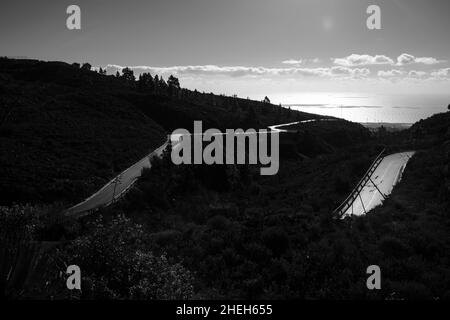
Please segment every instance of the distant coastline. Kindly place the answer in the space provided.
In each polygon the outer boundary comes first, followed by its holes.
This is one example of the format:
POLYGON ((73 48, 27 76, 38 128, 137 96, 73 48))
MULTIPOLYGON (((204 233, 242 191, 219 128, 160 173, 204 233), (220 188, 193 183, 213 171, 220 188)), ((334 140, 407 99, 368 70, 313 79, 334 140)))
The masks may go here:
POLYGON ((390 131, 396 131, 405 130, 409 128, 414 124, 412 123, 399 123, 379 122, 360 122, 361 125, 372 131, 376 131, 383 127, 387 130, 390 131))

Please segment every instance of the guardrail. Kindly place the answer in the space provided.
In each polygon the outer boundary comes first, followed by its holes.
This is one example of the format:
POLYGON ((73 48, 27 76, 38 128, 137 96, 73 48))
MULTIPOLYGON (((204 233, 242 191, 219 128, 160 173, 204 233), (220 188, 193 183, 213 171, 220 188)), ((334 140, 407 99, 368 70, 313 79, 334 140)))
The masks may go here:
POLYGON ((386 149, 383 149, 374 160, 369 168, 354 188, 350 194, 333 212, 333 214, 336 214, 340 219, 345 213, 352 205, 356 198, 357 198, 361 191, 369 180, 372 174, 376 169, 384 157, 383 156, 386 149))
MULTIPOLYGON (((107 207, 121 198, 127 193, 136 182, 139 177, 134 177, 122 191, 115 195, 114 193, 110 201, 99 204, 96 206, 81 210, 77 210, 77 207, 79 207, 91 200, 95 196, 100 193, 106 188, 119 181, 120 176, 127 172, 131 167, 126 169, 113 179, 111 180, 99 190, 95 193, 83 201, 65 210, 65 215, 75 217, 81 217, 95 212, 102 208, 107 207)), ((297 130, 283 129, 278 128, 283 127, 301 123, 315 122, 322 121, 337 121, 340 119, 330 118, 320 118, 316 119, 312 119, 283 124, 271 126, 268 129, 279 132, 297 132, 297 130)), ((158 155, 158 153, 166 149, 168 145, 171 140, 171 136, 169 135, 165 143, 140 160, 138 163, 142 161, 147 158, 151 158, 158 155)))

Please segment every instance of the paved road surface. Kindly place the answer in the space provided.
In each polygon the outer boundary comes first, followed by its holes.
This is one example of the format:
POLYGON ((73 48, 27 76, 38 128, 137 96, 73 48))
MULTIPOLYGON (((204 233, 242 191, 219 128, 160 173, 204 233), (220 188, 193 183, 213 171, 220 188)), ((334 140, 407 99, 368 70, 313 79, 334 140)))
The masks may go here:
POLYGON ((383 195, 387 196, 392 192, 393 188, 400 180, 404 169, 407 163, 414 153, 414 151, 397 153, 385 156, 376 169, 372 174, 369 181, 365 185, 360 194, 355 200, 350 208, 344 213, 343 217, 353 214, 356 215, 360 215, 364 214, 382 203, 384 199, 383 195))
POLYGON ((132 186, 141 174, 143 168, 151 167, 149 158, 153 156, 161 156, 162 152, 168 145, 167 140, 164 144, 121 173, 94 194, 82 202, 68 209, 65 214, 70 216, 75 215, 81 215, 95 209, 100 206, 109 205, 114 200, 118 198, 132 186))
MULTIPOLYGON (((155 156, 161 156, 162 152, 167 146, 167 140, 164 144, 142 159, 124 171, 91 196, 82 202, 68 209, 65 214, 71 216, 80 216, 88 213, 100 207, 109 205, 131 188, 141 174, 143 168, 147 168, 151 167, 149 158, 155 156)), ((372 175, 372 179, 382 192, 386 195, 390 194, 394 185, 398 182, 405 165, 414 152, 407 152, 386 156, 372 175)), ((370 181, 362 190, 361 195, 364 205, 362 205, 358 197, 351 208, 343 215, 354 214, 363 214, 382 202, 383 198, 370 181)), ((310 119, 312 120, 299 121, 290 123, 271 126, 269 127, 271 131, 280 132, 295 132, 295 130, 284 129, 280 128, 300 123, 305 123, 317 121, 335 121, 338 119, 310 119)), ((174 149, 180 147, 176 144, 180 141, 181 135, 171 135, 172 145, 174 149)))
MULTIPOLYGON (((167 146, 167 140, 163 145, 158 148, 127 169, 110 181, 107 184, 94 194, 82 202, 66 210, 65 214, 69 216, 81 216, 90 212, 100 207, 109 205, 115 200, 116 200, 128 190, 131 188, 141 174, 143 168, 147 168, 151 167, 149 158, 155 156, 161 156, 162 152, 167 146)), ((301 121, 278 125, 270 127, 271 130, 279 132, 287 131, 283 129, 279 129, 279 127, 291 125, 303 122, 311 122, 317 120, 308 120, 304 121, 301 121)), ((172 135, 171 138, 173 148, 175 149, 180 146, 176 144, 180 141, 181 135, 172 135)))

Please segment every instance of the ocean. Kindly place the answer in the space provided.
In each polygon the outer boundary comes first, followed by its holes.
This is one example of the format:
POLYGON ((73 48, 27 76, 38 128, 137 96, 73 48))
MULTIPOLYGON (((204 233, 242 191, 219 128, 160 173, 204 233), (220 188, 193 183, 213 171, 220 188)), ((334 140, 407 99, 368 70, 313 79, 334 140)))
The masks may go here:
POLYGON ((432 94, 422 95, 415 94, 407 95, 387 95, 344 93, 301 93, 303 94, 284 96, 281 100, 281 104, 292 109, 306 112, 337 117, 356 122, 370 122, 374 123, 378 122, 395 123, 413 123, 437 113, 446 112, 447 108, 450 103, 450 94, 446 95, 440 94, 430 95, 432 94))

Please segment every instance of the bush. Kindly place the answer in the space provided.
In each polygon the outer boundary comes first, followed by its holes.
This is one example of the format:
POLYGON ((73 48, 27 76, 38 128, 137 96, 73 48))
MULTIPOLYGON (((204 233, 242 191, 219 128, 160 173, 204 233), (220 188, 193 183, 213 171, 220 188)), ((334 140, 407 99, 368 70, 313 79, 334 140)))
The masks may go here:
POLYGON ((91 224, 92 231, 70 244, 60 253, 60 257, 67 265, 74 264, 79 265, 83 272, 83 276, 91 280, 84 287, 81 298, 88 299, 103 297, 126 299, 189 299, 193 293, 192 283, 193 279, 189 271, 178 263, 170 263, 165 256, 154 256, 145 245, 145 234, 140 226, 121 216, 117 216, 109 223, 105 224, 101 218, 91 224))
POLYGON ((409 247, 404 243, 400 240, 396 238, 388 236, 386 236, 380 240, 379 247, 379 248, 383 253, 385 256, 390 257, 403 257, 408 255, 410 251, 409 247))
POLYGON ((276 255, 281 255, 286 252, 289 246, 289 238, 286 233, 282 228, 278 227, 271 227, 263 231, 262 235, 262 239, 265 245, 276 255))
POLYGON ((226 230, 230 222, 228 219, 220 215, 217 215, 209 219, 207 223, 210 228, 220 230, 226 230))

